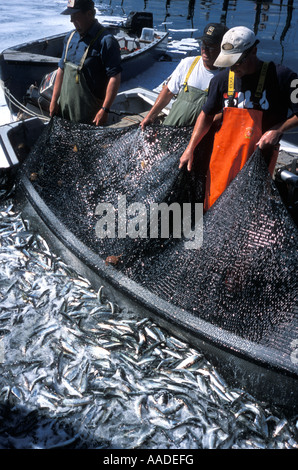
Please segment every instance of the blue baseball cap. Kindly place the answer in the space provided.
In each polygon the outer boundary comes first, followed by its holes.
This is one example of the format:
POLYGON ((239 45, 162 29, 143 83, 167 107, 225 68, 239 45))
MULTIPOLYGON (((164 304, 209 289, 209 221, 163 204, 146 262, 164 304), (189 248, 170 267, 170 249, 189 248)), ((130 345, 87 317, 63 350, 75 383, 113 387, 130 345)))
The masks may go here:
POLYGON ((85 12, 89 10, 93 10, 94 8, 94 4, 93 0, 68 0, 67 7, 61 14, 67 15, 71 15, 78 12, 85 12))

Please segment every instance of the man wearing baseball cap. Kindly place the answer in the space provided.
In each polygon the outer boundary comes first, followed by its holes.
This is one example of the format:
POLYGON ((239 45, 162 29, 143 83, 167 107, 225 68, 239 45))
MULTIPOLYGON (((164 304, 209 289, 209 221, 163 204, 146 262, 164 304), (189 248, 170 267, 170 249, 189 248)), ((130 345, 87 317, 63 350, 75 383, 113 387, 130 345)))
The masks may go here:
POLYGON ((70 16, 70 20, 76 29, 65 36, 64 47, 57 73, 50 108, 50 116, 58 114, 67 119, 76 122, 99 125, 104 125, 107 120, 109 109, 117 94, 121 79, 121 57, 118 42, 95 18, 94 2, 90 0, 68 0, 67 8, 61 13, 70 16))
POLYGON ((210 80, 221 70, 214 66, 214 62, 220 51, 220 44, 224 34, 228 29, 225 25, 218 23, 210 23, 204 29, 203 35, 198 39, 201 47, 201 56, 195 57, 187 57, 181 61, 174 71, 168 82, 163 88, 156 100, 155 104, 141 123, 142 130, 149 124, 153 123, 161 111, 170 101, 176 95, 178 95, 174 102, 170 112, 163 122, 164 125, 181 126, 193 126, 207 98, 207 94, 210 80))
POLYGON ((204 206, 205 211, 209 209, 244 165, 258 145, 264 155, 269 171, 273 174, 278 154, 278 144, 281 137, 284 132, 298 125, 298 104, 290 101, 298 75, 285 66, 276 65, 272 62, 267 63, 260 60, 257 55, 257 47, 258 41, 254 33, 248 27, 240 26, 232 28, 224 35, 221 45, 221 51, 214 63, 217 67, 228 67, 218 74, 210 83, 208 98, 196 122, 192 136, 188 145, 180 160, 180 168, 187 164, 188 171, 192 168, 195 148, 209 129, 212 123, 214 115, 223 110, 223 118, 221 127, 215 136, 207 177, 204 206))

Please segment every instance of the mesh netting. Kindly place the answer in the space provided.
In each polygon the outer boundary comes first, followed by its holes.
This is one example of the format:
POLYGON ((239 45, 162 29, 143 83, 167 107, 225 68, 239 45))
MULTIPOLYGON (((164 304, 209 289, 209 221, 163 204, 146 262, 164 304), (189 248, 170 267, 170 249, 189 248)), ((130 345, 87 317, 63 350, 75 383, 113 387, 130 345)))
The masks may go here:
MULTIPOLYGON (((193 210, 196 202, 202 202, 204 190, 204 173, 198 165, 191 173, 178 169, 178 162, 190 138, 192 129, 152 126, 142 132, 138 126, 122 129, 105 129, 72 124, 55 118, 42 135, 26 163, 25 169, 35 188, 49 207, 77 237, 104 259, 113 257, 116 269, 161 298, 211 323, 251 341, 274 348, 284 354, 291 354, 291 340, 298 338, 296 297, 297 293, 297 228, 290 217, 268 172, 260 151, 256 151, 250 160, 210 210, 204 215, 203 244, 199 249, 186 249, 184 236, 175 238, 172 232, 166 237, 148 238, 121 238, 117 235, 113 238, 98 239, 95 228, 100 216, 96 214, 97 204, 109 202, 117 210, 120 195, 125 196, 127 206, 136 202, 148 207, 153 203, 190 203, 193 210)), ((200 151, 201 159, 206 165, 208 152, 203 145, 200 151)))

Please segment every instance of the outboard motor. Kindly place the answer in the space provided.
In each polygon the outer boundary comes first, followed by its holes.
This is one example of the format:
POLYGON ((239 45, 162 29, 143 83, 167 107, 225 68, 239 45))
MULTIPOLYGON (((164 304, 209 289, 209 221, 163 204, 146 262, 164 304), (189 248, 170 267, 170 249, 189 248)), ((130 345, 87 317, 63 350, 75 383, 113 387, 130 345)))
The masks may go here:
POLYGON ((153 28, 153 14, 149 12, 130 12, 127 19, 125 24, 125 28, 127 29, 129 34, 135 34, 139 37, 141 35, 143 27, 144 28, 153 28))
POLYGON ((275 177, 275 182, 280 194, 282 199, 295 222, 298 226, 298 160, 296 157, 292 162, 292 163, 282 167, 277 170, 275 177))
POLYGON ((48 113, 52 96, 57 70, 55 70, 52 72, 47 74, 43 77, 39 87, 32 85, 30 87, 27 91, 26 100, 26 104, 30 109, 30 104, 36 106, 42 113, 42 109, 48 113))

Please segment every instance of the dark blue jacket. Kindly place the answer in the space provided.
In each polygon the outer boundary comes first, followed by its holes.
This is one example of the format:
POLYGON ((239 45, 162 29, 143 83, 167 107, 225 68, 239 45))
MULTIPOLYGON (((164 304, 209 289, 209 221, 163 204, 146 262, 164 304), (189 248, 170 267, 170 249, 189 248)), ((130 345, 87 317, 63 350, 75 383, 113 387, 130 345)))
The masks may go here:
MULTIPOLYGON (((109 79, 122 71, 121 63, 120 48, 118 43, 114 36, 105 29, 100 36, 91 47, 83 67, 83 72, 91 92, 100 99, 104 99, 106 87, 109 79)), ((98 33, 102 27, 96 19, 95 22, 83 38, 76 30, 69 46, 67 56, 67 61, 79 65, 81 60, 82 56, 92 40, 98 33)), ((63 70, 66 46, 71 32, 65 36, 63 53, 58 66, 63 70)))

